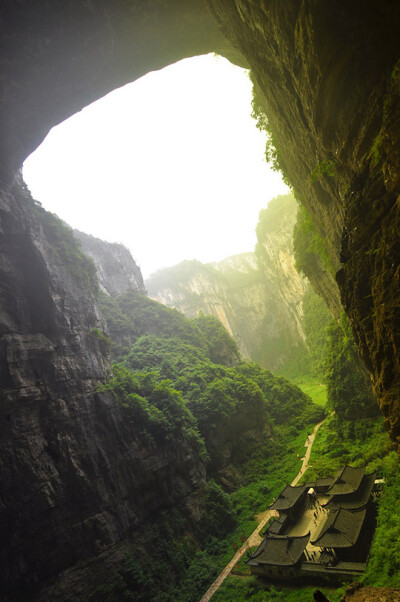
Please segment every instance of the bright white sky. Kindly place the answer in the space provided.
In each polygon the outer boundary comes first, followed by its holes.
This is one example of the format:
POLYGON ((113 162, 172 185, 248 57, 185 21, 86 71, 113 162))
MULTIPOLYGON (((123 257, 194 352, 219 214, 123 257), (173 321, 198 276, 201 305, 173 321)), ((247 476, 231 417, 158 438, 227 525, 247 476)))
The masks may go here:
POLYGON ((151 73, 137 81, 111 93, 53 129, 42 144, 25 162, 23 171, 25 180, 34 197, 72 226, 110 242, 119 242, 128 247, 147 278, 156 269, 176 264, 185 259, 197 259, 203 262, 218 261, 228 256, 254 250, 258 212, 277 194, 285 194, 287 190, 279 175, 269 169, 264 159, 265 135, 257 130, 251 114, 251 84, 246 72, 222 58, 208 55, 184 60, 160 71, 151 73))

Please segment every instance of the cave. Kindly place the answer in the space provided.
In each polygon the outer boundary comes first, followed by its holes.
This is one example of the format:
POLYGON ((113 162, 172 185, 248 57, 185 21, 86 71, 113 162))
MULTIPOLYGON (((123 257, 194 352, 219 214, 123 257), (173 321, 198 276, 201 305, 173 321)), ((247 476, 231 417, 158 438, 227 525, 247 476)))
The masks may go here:
MULTIPOLYGON (((0 500, 3 526, 1 555, 5 601, 13 599, 17 586, 20 599, 26 599, 32 588, 73 568, 84 557, 107 555, 107 546, 114 546, 109 562, 119 562, 115 546, 144 515, 156 510, 157 500, 145 496, 139 508, 129 501, 136 490, 134 473, 127 478, 116 458, 124 454, 129 465, 129 451, 118 449, 118 434, 125 427, 111 406, 94 394, 95 383, 103 377, 108 367, 93 357, 92 344, 83 333, 97 325, 99 318, 89 298, 66 293, 66 287, 74 288, 50 247, 42 246, 39 224, 24 208, 24 189, 18 185, 18 171, 24 159, 38 146, 52 127, 115 88, 181 59, 213 51, 252 71, 280 154, 280 163, 301 202, 306 206, 329 250, 331 269, 318 264, 308 278, 334 314, 345 308, 362 358, 371 375, 374 391, 396 450, 400 442, 399 371, 400 323, 400 203, 399 103, 400 77, 398 42, 400 7, 396 1, 355 0, 351 3, 281 0, 201 0, 93 1, 84 2, 39 0, 33 3, 5 1, 0 9, 2 94, 0 131, 1 235, 1 340, 2 405, 1 464, 4 485, 0 500), (105 443, 104 432, 114 432, 105 443), (90 520, 84 508, 92 507, 90 520), (61 524, 62 538, 55 539, 61 524), (87 475, 97 475, 92 483, 87 475)), ((58 597, 67 599, 69 585, 82 579, 78 569, 58 580, 58 597)), ((198 468, 180 485, 190 493, 202 470, 198 468)), ((176 449, 178 473, 188 460, 183 449, 176 449)), ((168 488, 169 474, 159 489, 168 488)))

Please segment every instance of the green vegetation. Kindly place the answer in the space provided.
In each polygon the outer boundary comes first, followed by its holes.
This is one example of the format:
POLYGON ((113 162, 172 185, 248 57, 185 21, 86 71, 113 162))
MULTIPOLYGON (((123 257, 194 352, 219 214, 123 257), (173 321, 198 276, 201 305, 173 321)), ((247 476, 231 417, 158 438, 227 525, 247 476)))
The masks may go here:
POLYGON ((191 344, 195 347, 206 351, 207 343, 203 334, 193 321, 187 320, 182 320, 182 314, 176 310, 168 308, 142 295, 127 292, 116 299, 103 294, 100 298, 102 311, 105 318, 113 345, 113 355, 115 360, 119 361, 129 352, 131 345, 143 335, 157 334, 162 337, 178 338, 191 344))
POLYGON ((379 587, 393 587, 400 588, 400 513, 398 512, 400 496, 400 459, 394 451, 383 458, 381 475, 385 478, 384 490, 378 506, 377 527, 370 554, 369 562, 364 578, 364 584, 379 587))
POLYGON ((271 165, 272 169, 281 173, 284 183, 290 187, 291 185, 287 169, 286 167, 281 153, 267 116, 263 110, 261 93, 260 89, 255 80, 250 72, 250 78, 253 84, 252 101, 252 111, 251 115, 256 121, 256 125, 259 130, 265 132, 267 137, 265 153, 266 162, 271 165))
POLYGON ((324 384, 311 381, 307 381, 303 380, 303 382, 296 382, 296 385, 307 395, 312 399, 315 404, 325 408, 327 404, 327 386, 324 384))
POLYGON ((216 476, 230 457, 245 482, 246 467, 254 454, 268 458, 270 454, 270 445, 260 451, 258 447, 265 436, 265 428, 270 433, 273 426, 286 423, 292 425, 295 432, 311 422, 317 422, 324 414, 297 387, 261 368, 257 364, 239 363, 232 367, 232 358, 238 359, 237 348, 218 320, 209 316, 201 316, 193 320, 186 319, 178 312, 164 308, 158 304, 140 296, 131 294, 132 297, 140 297, 127 302, 126 294, 117 301, 122 309, 135 312, 138 303, 140 310, 136 332, 150 331, 158 334, 143 334, 137 338, 124 358, 124 366, 132 371, 153 372, 161 380, 169 379, 175 389, 181 391, 188 408, 196 420, 197 426, 205 442, 210 459, 209 472, 216 476), (172 312, 175 321, 174 336, 170 336, 160 313, 166 320, 172 312), (156 312, 154 320, 149 319, 152 311, 156 312))
POLYGON ((400 69, 400 59, 398 60, 397 60, 391 73, 391 79, 394 80, 396 79, 399 73, 400 69))
MULTIPOLYGON (((309 285, 303 297, 303 314, 302 327, 306 337, 305 346, 299 347, 288 363, 283 366, 278 372, 298 385, 303 390, 301 383, 315 392, 317 388, 326 383, 326 359, 328 351, 327 340, 327 330, 332 321, 332 316, 321 298, 320 298, 309 285)), ((315 402, 314 396, 310 395, 315 402)), ((304 391, 309 395, 308 391, 304 391)))
MULTIPOLYGON (((387 463, 388 439, 380 419, 363 417, 372 409, 348 323, 343 316, 340 325, 333 322, 322 301, 310 289, 304 297, 304 327, 307 349, 300 350, 292 369, 303 391, 283 378, 272 374, 255 363, 241 362, 236 345, 216 319, 202 314, 196 320, 187 320, 178 311, 168 309, 140 295, 128 293, 115 300, 104 299, 103 303, 118 365, 114 365, 114 377, 103 387, 111 392, 140 437, 152 444, 185 442, 206 464, 208 481, 202 494, 204 515, 197 525, 191 524, 184 507, 164 513, 162 530, 149 530, 147 545, 135 545, 116 579, 109 584, 99 586, 96 599, 107 601, 125 599, 196 602, 233 555, 235 547, 255 529, 255 514, 262 512, 299 470, 306 436, 325 415, 324 405, 335 411, 317 437, 306 479, 332 474, 342 463, 367 464, 370 469, 384 471, 387 463)), ((307 600, 314 587, 296 591, 283 588, 260 589, 253 577, 228 580, 216 595, 216 600, 307 600)), ((305 212, 304 219, 296 234, 308 237, 301 249, 305 263, 321 259, 326 249, 305 212), (312 253, 307 257, 309 243, 312 253)), ((393 536, 383 533, 374 553, 393 575, 395 564, 385 557, 385 544, 396 548, 397 522, 393 521, 393 536)), ((262 213, 258 230, 261 237, 268 233, 268 221, 262 213)), ((339 601, 342 588, 328 594, 331 600, 339 601)), ((387 525, 389 514, 382 511, 382 525, 387 525)), ((368 579, 376 579, 371 568, 368 579)), ((276 208, 272 203, 272 218, 276 208)))
POLYGON ((293 233, 293 245, 297 271, 306 275, 313 273, 313 269, 316 263, 320 261, 328 272, 334 273, 334 269, 325 243, 318 232, 312 219, 305 207, 299 205, 298 209, 297 220, 293 233))
POLYGON ((305 480, 311 480, 319 476, 332 476, 340 466, 346 463, 355 466, 367 465, 367 471, 382 470, 385 456, 391 449, 388 436, 383 427, 382 417, 340 421, 336 415, 332 415, 320 429, 314 443, 311 454, 310 463, 312 467, 307 470, 305 480))
POLYGON ((310 398, 303 393, 300 393, 298 387, 282 377, 276 376, 264 369, 255 363, 244 363, 239 367, 240 371, 253 380, 261 389, 267 401, 268 412, 274 420, 275 424, 279 425, 296 426, 297 429, 302 428, 311 423, 316 423, 324 418, 325 413, 322 408, 310 403, 310 398))
MULTIPOLYGON (((333 414, 319 430, 313 446, 310 461, 311 466, 302 478, 303 482, 312 480, 319 476, 333 476, 339 467, 346 463, 356 466, 366 465, 368 472, 377 471, 379 476, 383 476, 386 481, 382 496, 378 503, 377 527, 371 550, 366 572, 362 579, 365 584, 375 586, 400 587, 399 571, 400 565, 400 516, 396 511, 400 497, 400 459, 391 449, 389 438, 383 427, 382 417, 340 421, 333 414)), ((278 586, 272 587, 252 577, 229 577, 215 595, 215 600, 228 601, 263 600, 281 600, 286 602, 307 601, 311 599, 316 587, 309 587, 290 589, 278 586)), ((334 590, 321 589, 332 602, 339 602, 346 585, 334 590)), ((286 477, 285 483, 291 479, 286 477)))
POLYGON ((224 328, 216 317, 200 313, 200 314, 194 321, 195 324, 204 335, 208 351, 208 355, 211 361, 217 364, 233 365, 239 363, 240 355, 237 344, 224 328))
MULTIPOLYGON (((261 601, 266 602, 309 602, 313 600, 313 594, 317 587, 315 586, 308 586, 290 589, 271 585, 262 582, 253 577, 246 578, 228 577, 225 581, 222 586, 213 596, 213 601, 218 602, 245 602, 248 600, 255 602, 261 601)), ((319 587, 332 602, 339 602, 340 598, 343 594, 345 587, 339 589, 334 591, 319 587)))
MULTIPOLYGON (((268 303, 268 309, 259 331, 269 333, 264 336, 256 349, 252 353, 252 359, 265 366, 276 366, 282 359, 286 359, 285 368, 289 365, 293 367, 283 374, 291 379, 293 372, 305 373, 306 367, 305 357, 306 349, 297 334, 293 324, 281 322, 275 336, 271 331, 271 316, 279 316, 281 312, 279 296, 275 294, 270 297, 267 293, 268 303)), ((272 241, 276 241, 276 234, 287 236, 291 229, 297 212, 297 202, 292 194, 275 196, 268 204, 267 208, 260 211, 258 224, 256 228, 257 242, 255 249, 255 253, 260 269, 260 274, 264 274, 264 270, 270 272, 271 258, 267 250, 272 241), (270 234, 275 235, 270 238, 270 234)), ((290 251, 290 243, 286 247, 290 251)))
POLYGON ((204 264, 197 260, 185 260, 174 266, 165 268, 164 268, 157 271, 152 275, 146 286, 148 287, 150 293, 155 287, 161 289, 168 288, 172 282, 175 286, 180 284, 183 285, 187 283, 193 276, 193 274, 204 269, 210 268, 212 270, 211 266, 204 264))
POLYGON ((327 330, 332 321, 332 316, 324 302, 313 290, 310 285, 303 298, 303 328, 306 336, 307 354, 307 361, 306 372, 312 377, 325 381, 326 363, 326 358, 328 351, 327 330))
POLYGON ((89 331, 89 336, 93 341, 98 343, 103 353, 107 355, 111 351, 112 343, 110 339, 98 328, 94 328, 89 331))
POLYGON ((322 177, 326 175, 332 177, 336 175, 336 164, 334 160, 324 160, 318 163, 311 173, 311 178, 312 184, 318 180, 322 177))
POLYGON ((99 584, 95 589, 90 599, 94 602, 118 602, 122 600, 169 602, 197 602, 207 587, 210 580, 218 574, 219 568, 216 556, 221 548, 220 539, 211 534, 216 533, 220 536, 233 529, 236 521, 233 515, 229 498, 215 483, 211 482, 204 487, 204 504, 209 514, 201 523, 195 537, 187 531, 188 522, 187 511, 183 505, 161 512, 157 521, 146 525, 146 538, 135 538, 130 551, 122 562, 118 573, 110 578, 108 582, 99 584), (207 548, 200 551, 199 545, 207 548), (203 543, 208 539, 208 544, 203 543))
POLYGON ((370 150, 370 155, 372 158, 373 162, 373 166, 376 167, 379 163, 381 159, 382 153, 382 147, 384 140, 383 134, 379 133, 377 137, 375 138, 370 150))
POLYGON ((310 462, 313 466, 307 472, 304 480, 311 480, 316 476, 331 476, 341 466, 346 463, 356 466, 365 465, 367 472, 377 471, 379 477, 384 477, 385 481, 382 495, 378 502, 377 526, 366 571, 363 580, 364 584, 379 587, 400 587, 400 515, 397 510, 400 498, 400 461, 396 453, 392 451, 391 443, 383 425, 382 417, 340 421, 336 416, 331 416, 320 429, 312 450, 310 462))
POLYGON ((47 211, 32 201, 32 210, 42 226, 45 236, 51 247, 57 256, 57 260, 70 272, 72 276, 78 280, 83 287, 89 290, 94 294, 98 294, 98 283, 95 266, 92 260, 83 253, 79 242, 73 235, 72 229, 63 222, 54 214, 47 211))
POLYGON ((168 380, 160 380, 156 373, 148 372, 144 373, 138 372, 133 373, 121 365, 113 365, 113 377, 105 384, 100 386, 98 390, 111 392, 117 403, 125 415, 126 423, 131 423, 135 433, 139 433, 141 437, 145 437, 147 441, 153 440, 162 441, 169 440, 172 444, 183 435, 188 443, 204 458, 206 457, 204 443, 197 430, 196 422, 187 407, 180 392, 173 388, 168 380))
POLYGON ((257 240, 260 244, 264 241, 268 233, 277 232, 281 229, 282 220, 290 218, 297 210, 297 202, 292 194, 288 194, 286 195, 279 195, 269 201, 268 206, 260 211, 259 216, 259 220, 256 229, 257 240))
POLYGON ((193 320, 135 293, 127 293, 116 299, 102 299, 118 364, 113 365, 113 377, 99 389, 111 393, 124 415, 124 422, 135 438, 149 445, 185 445, 206 464, 208 479, 201 494, 203 515, 196 526, 190 522, 187 511, 182 507, 164 513, 161 526, 151 526, 146 533, 147 544, 135 545, 117 575, 97 588, 93 599, 109 601, 122 599, 197 602, 215 576, 232 557, 234 547, 256 527, 255 514, 264 510, 282 488, 283 484, 297 474, 307 434, 324 415, 324 410, 312 403, 310 398, 284 378, 275 376, 254 363, 242 362, 235 344, 217 319, 202 315, 193 320))
POLYGON ((204 264, 195 260, 185 260, 175 266, 156 271, 146 283, 149 294, 155 295, 161 290, 170 289, 183 292, 185 299, 185 305, 190 307, 192 300, 193 309, 197 311, 202 305, 202 300, 201 295, 190 291, 190 284, 192 279, 201 275, 213 282, 221 284, 229 293, 249 287, 262 281, 262 276, 259 271, 255 269, 251 269, 245 272, 241 272, 234 269, 221 270, 216 268, 211 264, 204 264))
POLYGON ((328 408, 334 410, 339 419, 354 419, 361 417, 377 415, 379 411, 376 401, 373 396, 369 379, 358 358, 357 352, 347 316, 342 312, 340 325, 333 321, 328 329, 328 351, 326 361, 326 373, 328 392, 328 408))
POLYGON ((306 350, 300 350, 295 358, 281 370, 286 377, 292 378, 301 389, 310 396, 317 405, 326 406, 328 410, 335 411, 337 416, 340 420, 361 418, 368 416, 375 416, 380 412, 372 392, 369 378, 360 362, 349 323, 346 316, 343 312, 339 324, 334 320, 321 299, 309 288, 303 298, 303 328, 306 335, 306 350))

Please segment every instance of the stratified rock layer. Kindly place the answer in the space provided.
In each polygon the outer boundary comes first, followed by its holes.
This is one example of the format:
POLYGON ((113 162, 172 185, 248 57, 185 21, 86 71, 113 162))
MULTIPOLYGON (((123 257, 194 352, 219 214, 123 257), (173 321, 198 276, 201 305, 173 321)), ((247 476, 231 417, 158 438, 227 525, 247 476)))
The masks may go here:
POLYGON ((0 375, 2 384, 0 410, 1 429, 0 438, 0 598, 4 600, 33 600, 38 593, 40 599, 87 600, 96 583, 93 578, 100 568, 85 565, 102 552, 101 563, 110 566, 121 561, 128 534, 141 530, 149 516, 155 521, 159 510, 187 503, 191 515, 198 511, 190 496, 202 486, 205 474, 204 466, 183 435, 175 439, 173 447, 166 440, 148 442, 124 416, 113 397, 95 391, 108 373, 108 363, 98 332, 103 326, 93 293, 84 283, 82 274, 72 271, 66 260, 66 250, 61 255, 49 241, 40 216, 26 190, 15 184, 14 189, 0 194, 1 293, 0 300, 0 375), (74 574, 61 579, 52 594, 39 594, 42 585, 79 561, 78 591, 71 590, 74 574))
POLYGON ((399 234, 389 228, 396 223, 400 159, 399 154, 398 77, 400 6, 396 1, 355 0, 341 3, 306 0, 235 1, 227 0, 144 0, 133 5, 125 0, 78 3, 68 0, 39 0, 35 3, 7 2, 0 9, 1 56, 0 70, 3 92, 0 103, 0 179, 9 182, 25 157, 39 144, 51 127, 107 92, 146 73, 185 57, 214 50, 252 69, 278 150, 281 164, 301 201, 306 205, 328 247, 333 267, 339 271, 342 242, 348 241, 352 256, 339 277, 340 291, 363 357, 372 373, 378 400, 387 419, 386 424, 396 444, 400 428, 399 396, 398 319, 397 253, 399 234), (361 286, 372 299, 372 308, 353 292, 361 286), (212 21, 207 4, 219 27, 212 21), (386 249, 383 263, 378 257, 386 249), (358 274, 365 274, 361 285, 358 274))
MULTIPOLYGON (((39 144, 51 127, 114 88, 181 58, 214 50, 229 57, 234 46, 252 67, 285 170, 327 244, 345 305, 363 357, 372 374, 375 389, 389 432, 397 446, 400 437, 399 300, 400 152, 399 53, 400 5, 397 1, 355 0, 348 2, 316 2, 312 0, 208 0, 221 30, 211 20, 204 2, 192 0, 166 0, 76 2, 71 0, 38 0, 34 2, 3 2, 0 9, 1 54, 0 179, 9 184, 24 158, 39 144)), ((107 546, 127 532, 126 516, 140 520, 152 507, 136 507, 137 457, 142 458, 140 442, 134 443, 111 400, 94 395, 94 387, 108 369, 96 337, 87 338, 88 331, 101 326, 93 299, 61 266, 53 250, 40 235, 40 228, 32 214, 25 211, 19 194, 3 187, 1 215, 1 407, 1 524, 2 528, 1 587, 25 587, 28 597, 42 577, 96 552, 96 540, 107 546), (77 534, 69 541, 64 525, 77 534)), ((177 460, 166 466, 183 466, 175 489, 173 479, 154 479, 169 491, 191 490, 202 471, 188 468, 184 442, 176 449, 177 460)), ((164 453, 153 452, 154 466, 163 466, 164 453)))

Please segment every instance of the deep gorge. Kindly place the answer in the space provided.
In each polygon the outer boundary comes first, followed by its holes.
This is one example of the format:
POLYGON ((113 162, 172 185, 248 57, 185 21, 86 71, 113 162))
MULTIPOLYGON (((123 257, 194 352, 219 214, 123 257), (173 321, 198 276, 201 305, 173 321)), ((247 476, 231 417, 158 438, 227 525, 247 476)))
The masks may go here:
POLYGON ((105 326, 96 296, 97 281, 92 268, 78 248, 65 246, 67 237, 56 224, 47 222, 21 183, 18 170, 26 156, 36 148, 51 127, 109 91, 148 72, 185 57, 213 51, 251 69, 278 154, 278 163, 326 244, 334 275, 319 261, 309 262, 307 277, 330 306, 339 293, 362 358, 371 375, 374 391, 395 449, 400 441, 399 378, 399 294, 400 256, 399 233, 399 48, 400 7, 395 1, 338 3, 220 0, 206 2, 149 0, 133 4, 127 1, 86 3, 38 1, 34 4, 7 2, 0 9, 2 40, 0 69, 3 93, 0 101, 1 267, 1 433, 2 595, 4 600, 48 599, 67 600, 72 588, 76 600, 88 598, 100 566, 112 571, 126 553, 127 539, 139 525, 146 525, 154 513, 166 512, 183 499, 189 521, 196 525, 203 514, 198 499, 205 482, 204 461, 186 433, 177 434, 173 449, 162 439, 150 444, 131 431, 110 392, 97 389, 110 375, 106 344, 101 334, 105 326))

